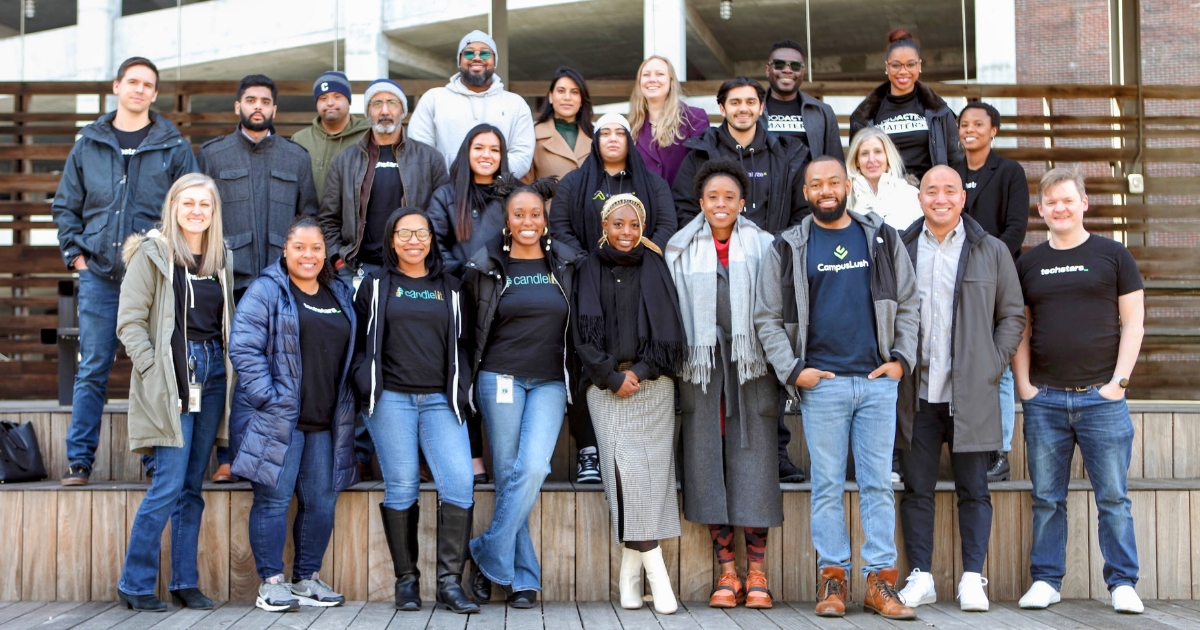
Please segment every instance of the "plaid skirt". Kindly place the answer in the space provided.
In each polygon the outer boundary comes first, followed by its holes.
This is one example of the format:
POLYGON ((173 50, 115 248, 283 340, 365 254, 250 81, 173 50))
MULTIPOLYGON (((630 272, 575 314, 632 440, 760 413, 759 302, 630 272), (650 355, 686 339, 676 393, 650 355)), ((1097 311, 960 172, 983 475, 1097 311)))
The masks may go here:
POLYGON ((675 427, 674 382, 668 377, 664 376, 652 381, 643 381, 638 392, 627 398, 621 398, 608 391, 591 386, 587 389, 587 401, 596 435, 603 483, 610 510, 615 539, 620 542, 658 540, 680 536, 681 532, 674 458, 674 441, 675 427), (620 470, 622 510, 618 510, 617 475, 620 470), (622 514, 625 522, 619 522, 622 514))

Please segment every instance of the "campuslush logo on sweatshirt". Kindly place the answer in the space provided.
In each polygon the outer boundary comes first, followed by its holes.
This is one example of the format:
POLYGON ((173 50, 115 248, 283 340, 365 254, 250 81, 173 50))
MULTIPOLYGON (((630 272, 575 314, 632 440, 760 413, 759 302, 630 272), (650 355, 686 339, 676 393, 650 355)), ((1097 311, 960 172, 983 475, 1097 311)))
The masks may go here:
POLYGON ((442 292, 435 290, 424 290, 420 291, 412 290, 407 290, 402 287, 397 287, 395 296, 401 298, 429 300, 440 301, 444 300, 442 292))

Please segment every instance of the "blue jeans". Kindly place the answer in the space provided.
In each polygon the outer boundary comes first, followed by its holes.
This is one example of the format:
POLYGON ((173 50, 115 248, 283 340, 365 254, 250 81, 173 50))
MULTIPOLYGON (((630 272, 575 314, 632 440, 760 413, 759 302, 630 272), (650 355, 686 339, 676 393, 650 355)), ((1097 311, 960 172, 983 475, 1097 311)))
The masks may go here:
POLYGON ((482 535, 470 541, 472 557, 482 573, 495 583, 512 587, 513 591, 529 590, 540 591, 540 568, 528 528, 528 516, 551 469, 550 463, 564 418, 566 391, 564 381, 513 377, 511 402, 497 403, 497 373, 482 371, 478 374, 477 391, 492 454, 492 463, 496 481, 495 510, 489 527, 482 535))
POLYGON ((378 449, 377 454, 385 485, 384 506, 390 509, 404 511, 419 499, 419 465, 418 452, 423 452, 434 478, 440 501, 465 509, 473 506, 473 472, 467 426, 459 421, 443 393, 425 394, 402 393, 385 390, 375 405, 373 414, 364 420, 374 442, 382 447, 378 449))
POLYGON ((133 521, 124 567, 118 585, 119 590, 130 595, 154 594, 158 573, 162 532, 169 517, 171 521, 171 590, 198 587, 197 555, 198 537, 204 505, 201 490, 211 451, 225 410, 226 376, 223 351, 220 342, 188 343, 189 354, 196 359, 196 382, 202 383, 201 412, 180 414, 180 421, 183 443, 181 447, 154 446, 155 475, 133 521))
POLYGON ((1059 590, 1066 569, 1067 515, 1068 484, 1074 447, 1077 443, 1094 492, 1098 513, 1099 546, 1105 560, 1103 575, 1110 591, 1120 585, 1135 585, 1138 579, 1138 564, 1134 525, 1127 489, 1127 479, 1134 433, 1126 400, 1105 400, 1094 386, 1085 393, 1051 389, 1043 385, 1032 399, 1023 402, 1025 438, 1033 501, 1033 538, 1030 558, 1032 579, 1044 581, 1059 590))
POLYGON ((849 449, 853 448, 856 480, 859 488, 860 511, 865 540, 862 550, 864 574, 895 566, 897 555, 895 545, 895 498, 890 479, 895 436, 898 381, 884 376, 871 380, 863 376, 840 376, 832 379, 821 379, 812 389, 800 389, 800 408, 811 461, 811 532, 820 567, 833 566, 852 571, 850 542, 846 526, 843 498, 849 449))
POLYGON ((1004 367, 999 384, 1001 418, 1002 428, 1002 445, 1000 450, 1006 453, 1010 452, 1014 432, 1015 416, 1015 384, 1010 365, 1004 367))
POLYGON ((80 361, 73 388, 72 417, 66 440, 68 465, 80 465, 90 470, 94 462, 99 439, 103 409, 106 400, 109 375, 114 362, 118 342, 116 327, 120 289, 120 282, 111 280, 87 270, 79 271, 78 315, 80 352, 80 361))
POLYGON ((289 507, 293 494, 298 498, 298 508, 292 531, 294 546, 293 579, 306 579, 319 570, 332 532, 338 495, 333 488, 333 445, 331 431, 305 432, 294 429, 277 485, 273 488, 264 484, 252 483, 254 496, 249 518, 249 538, 259 577, 265 579, 282 573, 289 507))

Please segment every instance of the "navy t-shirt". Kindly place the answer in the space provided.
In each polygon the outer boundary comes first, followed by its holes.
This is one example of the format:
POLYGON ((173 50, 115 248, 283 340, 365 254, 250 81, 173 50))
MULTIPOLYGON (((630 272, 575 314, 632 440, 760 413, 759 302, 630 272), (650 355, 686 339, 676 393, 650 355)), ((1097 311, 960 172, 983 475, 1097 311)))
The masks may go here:
POLYGON ((826 229, 812 222, 807 250, 807 273, 809 285, 809 322, 805 366, 832 372, 837 375, 866 375, 881 365, 876 336, 873 304, 870 293, 871 261, 865 232, 857 221, 842 229, 826 229))
POLYGON ((546 259, 510 259, 507 268, 506 286, 502 292, 491 331, 491 339, 481 362, 481 370, 529 378, 556 380, 564 380, 564 334, 568 313, 568 307, 563 291, 549 271, 546 259))

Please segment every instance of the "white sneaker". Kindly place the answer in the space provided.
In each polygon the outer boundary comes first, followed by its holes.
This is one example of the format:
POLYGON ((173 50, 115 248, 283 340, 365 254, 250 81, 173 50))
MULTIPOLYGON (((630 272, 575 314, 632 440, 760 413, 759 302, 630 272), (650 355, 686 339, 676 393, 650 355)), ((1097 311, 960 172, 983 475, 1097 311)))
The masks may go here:
POLYGON ((643 607, 642 561, 640 552, 623 546, 622 559, 619 577, 619 589, 621 606, 626 609, 639 609, 643 607))
POLYGON ((1133 587, 1128 585, 1120 585, 1111 592, 1111 599, 1112 605, 1116 612, 1122 613, 1141 614, 1144 609, 1143 603, 1133 587))
POLYGON ((898 484, 902 482, 902 479, 900 474, 896 472, 892 472, 890 475, 890 482, 893 484, 898 484))
POLYGON ((1043 609, 1053 604, 1058 603, 1061 599, 1060 593, 1046 582, 1040 580, 1034 582, 1031 587, 1019 601, 1020 608, 1027 609, 1043 609))
POLYGON ((932 604, 936 602, 936 593, 934 580, 931 574, 914 568, 906 580, 907 584, 898 594, 900 601, 908 607, 915 608, 924 604, 932 604))
POLYGON ((967 612, 987 612, 989 608, 989 601, 983 588, 988 584, 987 579, 975 572, 964 572, 958 585, 958 593, 957 597, 960 603, 960 610, 967 612))

